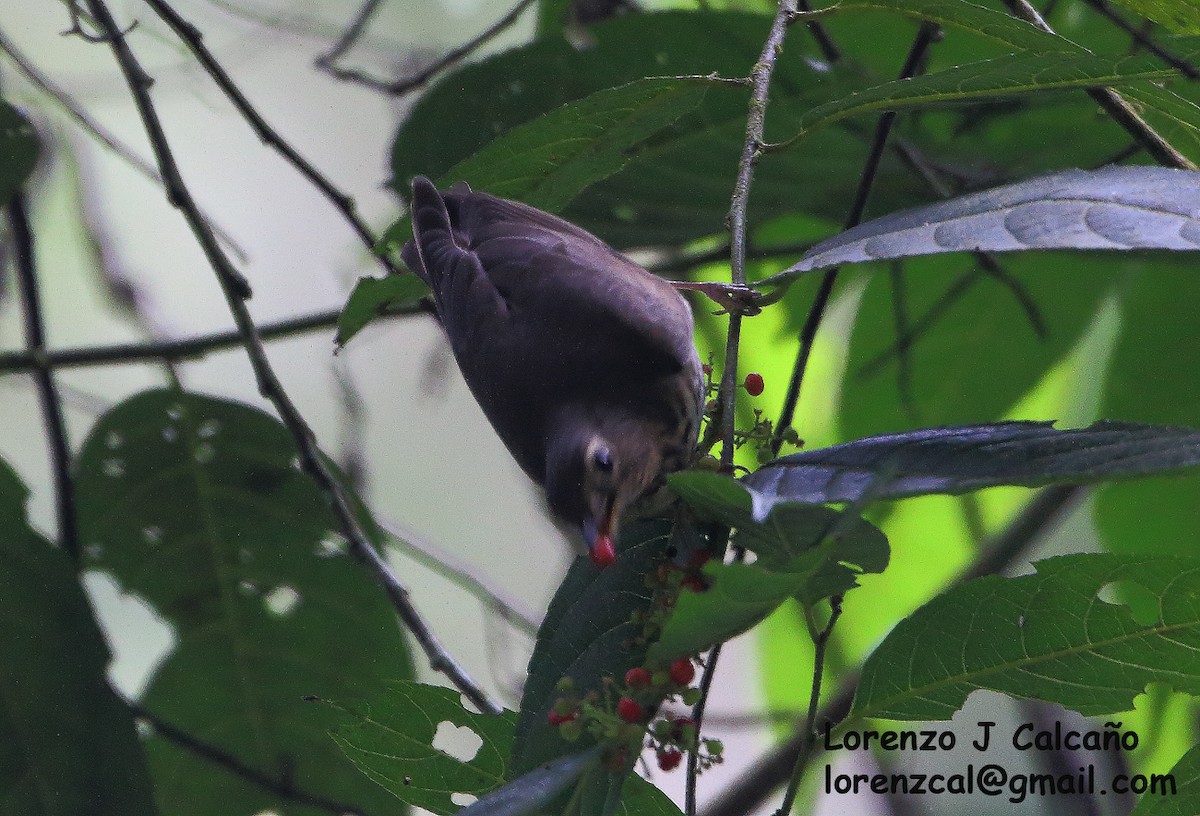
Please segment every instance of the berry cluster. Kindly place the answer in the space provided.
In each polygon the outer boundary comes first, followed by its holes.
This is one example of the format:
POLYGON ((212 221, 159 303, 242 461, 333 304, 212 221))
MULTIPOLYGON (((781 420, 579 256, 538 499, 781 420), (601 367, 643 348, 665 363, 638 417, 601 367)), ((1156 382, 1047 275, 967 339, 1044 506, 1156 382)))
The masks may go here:
MULTIPOLYGON (((770 446, 774 435, 773 421, 763 417, 763 410, 755 408, 754 413, 754 425, 749 429, 734 429, 734 447, 740 448, 749 443, 755 445, 757 458, 760 464, 770 461, 774 456, 770 446)), ((714 379, 711 363, 701 366, 705 376, 706 399, 705 412, 711 422, 718 408, 716 394, 720 388, 714 379)), ((756 372, 750 372, 744 379, 741 385, 751 397, 761 396, 765 389, 765 381, 762 375, 756 372)), ((710 454, 705 454, 694 465, 699 469, 716 471, 719 467, 719 462, 710 454)), ((788 427, 783 431, 782 442, 799 448, 803 443, 794 428, 788 427)), ((711 441, 720 441, 722 435, 718 433, 711 441)))
POLYGON ((585 730, 607 745, 604 762, 611 770, 625 769, 632 751, 637 752, 644 746, 655 751, 660 769, 668 772, 679 765, 685 752, 695 752, 701 770, 721 761, 723 745, 716 739, 699 739, 695 723, 686 717, 662 718, 649 725, 653 710, 664 700, 677 695, 685 705, 694 705, 699 699, 700 689, 691 687, 696 675, 695 664, 691 658, 681 657, 668 665, 655 667, 637 666, 627 670, 622 683, 607 679, 603 696, 593 691, 581 698, 577 697, 572 679, 565 676, 556 686, 559 696, 547 716, 548 722, 558 728, 561 736, 570 741, 578 739, 585 730))

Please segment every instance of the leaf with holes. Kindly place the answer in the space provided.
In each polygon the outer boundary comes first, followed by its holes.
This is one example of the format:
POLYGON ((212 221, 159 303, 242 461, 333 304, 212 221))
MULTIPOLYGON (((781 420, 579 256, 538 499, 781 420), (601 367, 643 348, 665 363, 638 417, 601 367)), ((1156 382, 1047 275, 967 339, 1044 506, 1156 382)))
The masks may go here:
POLYGON ((778 282, 807 271, 845 264, 953 252, 983 251, 1004 252, 1038 249, 1166 250, 1193 251, 1200 249, 1200 172, 1164 168, 1115 166, 1093 171, 1069 170, 892 214, 860 225, 810 248, 800 261, 767 281, 778 282))
MULTIPOLYGON (((700 104, 712 80, 696 77, 641 79, 619 87, 602 90, 576 102, 569 103, 530 122, 503 133, 483 149, 453 166, 439 180, 441 188, 466 179, 475 189, 522 202, 550 212, 558 212, 588 186, 620 170, 637 151, 638 146, 700 104)), ((411 220, 406 217, 390 228, 384 239, 385 246, 399 246, 411 237, 411 220)))
POLYGON ((428 286, 414 274, 397 274, 383 278, 363 277, 358 280, 338 319, 335 343, 342 347, 372 320, 392 309, 410 307, 429 292, 428 286))
POLYGON ((851 711, 856 718, 879 717, 902 720, 948 720, 975 689, 989 689, 1018 697, 1058 703, 1090 717, 1132 710, 1134 698, 1151 682, 1162 682, 1190 695, 1200 694, 1200 604, 1200 560, 1126 557, 1104 554, 1082 554, 1037 561, 1035 574, 1013 578, 989 577, 968 582, 941 595, 899 624, 867 660, 851 711), (1111 584, 1151 596, 1149 603, 1135 608, 1106 602, 1097 596, 1111 584))
POLYGON ((34 170, 39 151, 39 144, 37 136, 31 124, 12 106, 0 99, 0 206, 4 206, 34 170))
POLYGON ((370 705, 332 703, 343 715, 344 722, 332 733, 334 740, 364 774, 402 801, 441 815, 455 812, 468 802, 461 797, 481 797, 506 780, 506 762, 510 752, 516 715, 510 712, 500 716, 472 713, 463 707, 460 694, 452 689, 410 682, 388 682, 370 705))
POLYGON ((1102 421, 1081 429, 1055 430, 1049 422, 1017 421, 994 424, 925 429, 867 438, 840 445, 793 454, 773 461, 741 480, 754 492, 754 517, 762 520, 777 501, 793 501, 814 503, 866 501, 935 494, 958 494, 995 486, 1008 485, 1033 487, 1056 483, 1089 483, 1181 471, 1200 466, 1200 431, 1189 428, 1102 421))
MULTIPOLYGON (((113 408, 96 423, 79 456, 77 476, 78 511, 87 567, 110 572, 126 591, 141 597, 174 628, 178 644, 154 673, 141 703, 152 713, 264 775, 345 811, 383 811, 395 804, 387 793, 368 785, 326 734, 337 721, 333 710, 304 703, 303 696, 368 700, 384 679, 409 678, 413 669, 394 613, 369 573, 346 553, 322 494, 293 464, 295 449, 290 433, 271 415, 234 402, 169 389, 141 393, 113 408)), ((248 811, 287 810, 307 814, 322 812, 316 805, 301 808, 157 736, 145 743, 162 811, 186 816, 228 813, 231 801, 248 811)))
POLYGON ((754 521, 751 492, 732 478, 710 473, 690 472, 671 475, 670 484, 700 518, 736 528, 734 543, 758 555, 754 564, 708 564, 703 571, 708 587, 704 592, 684 591, 648 657, 652 661, 667 661, 683 655, 693 655, 752 628, 792 596, 809 605, 857 586, 858 574, 882 572, 889 560, 888 542, 880 531, 852 513, 808 505, 780 503, 773 506, 762 522, 754 521))
POLYGON ((114 696, 105 675, 110 655, 69 558, 28 527, 25 511, 27 490, 5 462, 0 459, 0 564, 0 707, 0 812, 36 816, 148 816, 156 812, 147 768, 128 708, 114 696))

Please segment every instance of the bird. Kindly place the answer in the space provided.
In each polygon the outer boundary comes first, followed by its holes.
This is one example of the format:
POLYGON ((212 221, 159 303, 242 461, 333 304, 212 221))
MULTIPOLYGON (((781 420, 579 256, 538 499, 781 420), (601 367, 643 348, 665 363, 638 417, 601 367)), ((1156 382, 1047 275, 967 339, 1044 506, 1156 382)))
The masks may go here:
POLYGON ((412 180, 411 212, 413 237, 400 251, 405 264, 430 287, 434 306, 466 384, 498 435, 523 471, 542 486, 551 512, 581 533, 593 562, 602 568, 614 562, 621 516, 642 497, 657 491, 667 473, 686 467, 694 452, 704 404, 705 381, 693 340, 693 317, 688 303, 670 283, 650 273, 585 230, 561 218, 522 203, 475 191, 463 181, 442 192, 425 176, 412 180))

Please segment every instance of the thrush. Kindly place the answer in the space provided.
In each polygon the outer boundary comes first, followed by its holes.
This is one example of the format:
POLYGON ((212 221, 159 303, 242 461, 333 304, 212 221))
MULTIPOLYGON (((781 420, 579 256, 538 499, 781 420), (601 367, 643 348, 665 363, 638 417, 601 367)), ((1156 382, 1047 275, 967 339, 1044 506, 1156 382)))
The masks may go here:
POLYGON ((463 182, 441 192, 426 177, 413 180, 411 205, 413 238, 401 251, 405 263, 430 286, 436 309, 466 383, 495 430, 524 472, 544 487, 550 510, 581 533, 596 564, 611 563, 621 515, 636 501, 660 485, 663 474, 686 466, 696 441, 703 404, 703 376, 693 342, 693 320, 688 304, 668 282, 656 277, 580 227, 530 206, 474 191, 463 182))

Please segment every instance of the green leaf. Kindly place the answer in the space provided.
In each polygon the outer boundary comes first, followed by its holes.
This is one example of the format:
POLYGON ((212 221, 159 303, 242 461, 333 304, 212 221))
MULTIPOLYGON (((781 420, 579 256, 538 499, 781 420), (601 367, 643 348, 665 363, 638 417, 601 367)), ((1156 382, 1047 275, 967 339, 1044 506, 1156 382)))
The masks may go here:
POLYGON ((631 622, 635 612, 643 615, 651 609, 653 594, 645 579, 663 559, 671 540, 672 526, 659 522, 638 522, 622 530, 622 546, 616 563, 600 571, 587 558, 576 559, 552 601, 541 626, 529 666, 515 738, 512 774, 522 774, 553 758, 588 747, 596 741, 587 732, 574 744, 563 739, 558 728, 547 724, 547 714, 560 694, 555 688, 562 677, 570 677, 580 698, 591 690, 602 691, 603 677, 620 678, 631 667, 643 664, 646 644, 639 641, 643 626, 631 622))
POLYGON ((0 99, 0 206, 4 206, 30 175, 36 163, 39 151, 39 142, 35 131, 30 123, 13 107, 0 99))
POLYGON ((1196 251, 1200 246, 1200 172, 1154 167, 1114 166, 1092 171, 1068 170, 891 214, 864 223, 820 243, 805 252, 800 261, 764 282, 773 283, 803 273, 838 265, 953 252, 1004 252, 1044 249, 1142 250, 1153 249, 1196 251))
POLYGON ((1024 94, 1101 86, 1112 87, 1139 80, 1160 80, 1172 78, 1177 73, 1153 59, 1144 57, 1111 57, 1086 54, 1041 54, 1017 53, 960 65, 941 71, 907 79, 891 81, 815 107, 803 117, 798 135, 802 137, 813 131, 850 117, 886 111, 901 111, 932 106, 1001 99, 1024 94))
POLYGON ((1017 697, 1055 702, 1089 716, 1129 711, 1147 683, 1161 681, 1189 694, 1200 694, 1200 676, 1195 655, 1200 646, 1200 560, 1126 557, 1102 554, 1060 556, 1035 563, 1036 574, 1013 578, 989 577, 971 581, 944 593, 900 623, 867 660, 852 709, 852 716, 909 720, 948 720, 974 689, 990 689, 1017 697), (1126 606, 1107 603, 1097 596, 1109 585, 1132 585, 1153 597, 1151 620, 1140 623, 1126 606))
POLYGON ((383 278, 363 277, 358 280, 338 320, 336 342, 338 346, 343 346, 373 319, 391 309, 409 307, 429 292, 428 286, 414 274, 398 274, 383 278))
POLYGON ((156 813, 145 758, 135 734, 133 719, 126 705, 115 697, 105 676, 110 654, 69 559, 29 527, 25 512, 27 490, 5 462, 0 462, 0 597, 0 811, 18 816, 142 816, 156 813))
MULTIPOLYGON (((683 77, 642 79, 620 87, 600 91, 576 102, 569 103, 534 120, 504 133, 483 149, 452 167, 438 182, 442 188, 464 179, 475 189, 522 202, 553 213, 560 210, 589 185, 619 171, 637 151, 638 146, 699 104, 713 80, 683 77)), ((401 244, 412 234, 408 217, 389 228, 385 243, 401 244)))
POLYGON ((1057 430, 1045 422, 1021 421, 996 424, 927 429, 867 438, 840 445, 798 453, 776 459, 743 479, 754 492, 754 518, 763 519, 773 503, 782 500, 812 503, 853 502, 934 494, 958 494, 998 485, 1039 486, 1054 483, 1083 483, 1133 477, 1190 469, 1200 465, 1200 431, 1188 428, 1101 421, 1082 429, 1057 430))
POLYGON ((701 518, 737 528, 733 542, 758 555, 755 564, 709 564, 703 569, 709 588, 702 592, 683 591, 658 641, 650 648, 649 661, 668 661, 683 655, 692 655, 743 632, 758 624, 789 598, 796 597, 807 605, 857 586, 856 577, 863 572, 880 572, 888 565, 888 544, 882 533, 855 515, 807 505, 777 503, 761 523, 753 520, 751 491, 728 477, 702 472, 672 474, 669 484, 701 518))
POLYGON ((1189 750, 1168 772, 1172 782, 1159 778, 1166 787, 1148 791, 1140 797, 1136 806, 1131 812, 1129 816, 1186 816, 1200 812, 1200 744, 1189 750))
POLYGON ((509 711, 499 716, 474 713, 463 708, 460 694, 452 689, 404 681, 386 683, 370 705, 332 703, 343 713, 345 722, 331 733, 335 741, 362 772, 401 801, 442 815, 458 811, 461 806, 450 799, 455 792, 481 796, 501 785, 506 777, 506 761, 511 748, 516 715, 509 711), (451 739, 437 732, 452 726, 461 730, 458 739, 462 740, 461 729, 468 729, 481 743, 469 761, 461 760, 434 745, 436 739, 451 739))
MULTIPOLYGON (((142 703, 152 713, 268 777, 292 784, 299 790, 342 803, 347 810, 381 810, 395 803, 384 791, 363 785, 360 775, 326 735, 336 720, 333 711, 303 703, 306 694, 331 699, 368 699, 384 679, 408 678, 412 672, 408 651, 393 612, 369 573, 348 555, 321 492, 293 464, 295 449, 291 436, 275 418, 239 403, 171 390, 140 393, 109 411, 96 423, 79 457, 77 486, 80 532, 90 567, 110 572, 126 591, 141 597, 174 627, 178 645, 154 673, 142 703)), ((146 744, 162 811, 183 816, 227 813, 231 801, 251 812, 282 808, 279 798, 156 736, 146 744)), ((320 812, 288 803, 287 810, 307 814, 320 812)))
POLYGON ((1178 34, 1200 34, 1200 6, 1191 0, 1116 0, 1119 4, 1141 16, 1160 24, 1178 34))

